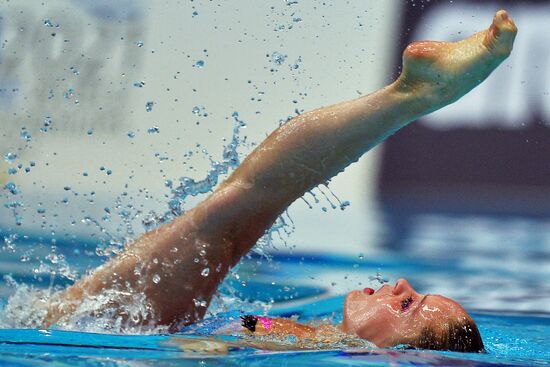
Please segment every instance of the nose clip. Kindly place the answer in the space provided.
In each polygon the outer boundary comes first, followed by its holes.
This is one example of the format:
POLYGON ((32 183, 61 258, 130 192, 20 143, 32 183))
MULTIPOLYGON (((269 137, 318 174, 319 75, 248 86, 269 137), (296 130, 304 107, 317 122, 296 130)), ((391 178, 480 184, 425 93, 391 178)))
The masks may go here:
POLYGON ((372 295, 374 293, 374 289, 367 287, 363 289, 363 291, 365 294, 372 295))

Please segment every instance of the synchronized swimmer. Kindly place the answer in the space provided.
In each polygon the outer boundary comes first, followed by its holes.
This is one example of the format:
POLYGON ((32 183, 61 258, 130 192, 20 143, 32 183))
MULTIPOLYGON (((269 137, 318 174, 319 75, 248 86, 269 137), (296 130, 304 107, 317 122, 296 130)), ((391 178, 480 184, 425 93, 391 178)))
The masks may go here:
MULTIPOLYGON (((373 147, 410 122, 456 101, 484 80, 511 52, 517 29, 505 10, 497 11, 490 28, 458 42, 437 42, 427 41, 411 43, 404 51, 402 73, 393 83, 369 95, 299 115, 277 129, 249 155, 239 167, 203 202, 171 222, 145 234, 119 254, 50 300, 44 326, 51 326, 70 316, 85 299, 113 291, 144 295, 153 311, 148 319, 132 320, 119 300, 110 303, 118 312, 116 316, 141 325, 165 325, 174 331, 202 319, 213 295, 227 273, 251 248, 287 207, 309 190, 335 176, 373 147), (201 276, 205 263, 209 269, 209 277, 201 276), (153 273, 161 276, 161 283, 153 281, 153 273), (141 268, 142 272, 135 272, 136 266, 141 268)), ((479 332, 473 320, 457 302, 443 296, 417 293, 406 280, 401 279, 394 286, 386 285, 377 290, 369 288, 350 292, 345 298, 342 324, 316 327, 297 323, 288 319, 249 315, 242 318, 243 332, 258 335, 293 335, 299 338, 314 338, 319 335, 351 335, 370 341, 380 348, 404 344, 418 348, 479 352, 484 348, 479 332)), ((93 310, 90 315, 100 314, 102 310, 93 310)))

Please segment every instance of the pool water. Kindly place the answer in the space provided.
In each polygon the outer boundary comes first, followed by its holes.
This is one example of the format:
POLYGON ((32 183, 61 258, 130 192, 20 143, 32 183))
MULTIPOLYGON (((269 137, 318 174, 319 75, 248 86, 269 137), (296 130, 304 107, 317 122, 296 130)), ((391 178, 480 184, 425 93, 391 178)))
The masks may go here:
MULTIPOLYGON (((340 321, 344 291, 365 286, 373 286, 405 276, 419 292, 442 293, 460 301, 478 323, 487 350, 485 354, 374 348, 306 351, 269 351, 247 348, 234 349, 225 354, 213 353, 195 353, 182 349, 174 338, 200 338, 209 324, 221 322, 228 314, 211 315, 198 327, 190 327, 175 335, 116 335, 55 330, 16 329, 12 328, 0 329, 0 364, 16 366, 56 365, 119 366, 188 366, 221 365, 271 366, 300 365, 306 366, 365 365, 497 366, 550 365, 550 288, 548 284, 550 249, 547 232, 550 221, 544 218, 512 217, 465 214, 419 213, 396 217, 389 214, 384 219, 394 230, 369 252, 352 257, 318 253, 303 254, 280 250, 269 261, 255 254, 244 260, 239 269, 240 278, 230 277, 221 292, 231 289, 231 297, 270 303, 269 315, 298 316, 302 322, 329 318, 334 322, 340 321)), ((37 282, 15 255, 3 256, 0 270, 19 282, 33 283, 37 282)), ((82 258, 66 250, 67 261, 73 264, 80 262, 83 268, 93 266, 96 259, 82 258)), ((25 246, 36 246, 36 239, 31 236, 17 244, 23 252, 25 246)), ((241 305, 226 311, 232 313, 259 311, 252 308, 241 310, 241 305)), ((60 252, 74 246, 71 241, 57 243, 60 252)), ((2 291, 4 301, 11 290, 4 284, 2 291)))

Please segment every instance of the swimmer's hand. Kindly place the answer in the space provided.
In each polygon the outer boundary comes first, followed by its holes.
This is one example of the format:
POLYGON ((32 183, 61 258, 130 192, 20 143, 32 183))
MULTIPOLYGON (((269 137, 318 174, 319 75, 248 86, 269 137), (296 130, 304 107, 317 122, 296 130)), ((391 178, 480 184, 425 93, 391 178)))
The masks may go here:
POLYGON ((403 54, 403 71, 396 83, 399 90, 408 94, 422 96, 423 102, 427 102, 432 110, 455 101, 479 84, 504 60, 510 55, 517 31, 516 26, 505 10, 500 10, 496 14, 489 28, 466 39, 456 42, 442 42, 424 41, 411 43, 405 50, 403 54))

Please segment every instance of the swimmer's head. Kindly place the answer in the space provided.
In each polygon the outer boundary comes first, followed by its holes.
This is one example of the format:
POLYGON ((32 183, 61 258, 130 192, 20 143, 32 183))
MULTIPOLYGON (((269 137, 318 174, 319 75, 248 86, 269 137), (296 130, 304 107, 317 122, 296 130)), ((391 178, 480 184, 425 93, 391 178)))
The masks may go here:
POLYGON ((342 325, 343 331, 356 334, 360 337, 374 343, 379 347, 389 347, 403 344, 416 348, 458 351, 463 352, 480 352, 484 350, 483 343, 477 327, 472 319, 458 303, 448 298, 437 295, 426 295, 417 293, 405 279, 401 279, 394 285, 385 285, 375 292, 369 287, 362 291, 352 291, 346 297, 344 305, 344 316, 342 325))

